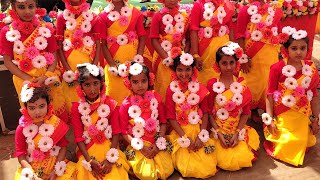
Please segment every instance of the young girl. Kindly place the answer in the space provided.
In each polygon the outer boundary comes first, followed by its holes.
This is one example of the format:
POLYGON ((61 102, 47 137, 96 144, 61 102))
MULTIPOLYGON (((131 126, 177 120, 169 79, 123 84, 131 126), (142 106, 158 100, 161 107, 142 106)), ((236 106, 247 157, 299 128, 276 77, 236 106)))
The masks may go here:
POLYGON ((15 153, 21 166, 16 172, 15 180, 24 179, 75 179, 74 173, 76 172, 74 163, 65 160, 68 142, 65 137, 66 134, 69 128, 67 124, 59 119, 58 117, 52 114, 53 109, 52 104, 50 104, 49 96, 45 88, 40 87, 38 84, 25 84, 22 89, 20 96, 21 96, 21 102, 24 104, 21 110, 22 116, 19 121, 19 124, 16 130, 15 143, 16 148, 15 153))
MULTIPOLYGON (((270 66, 278 61, 278 55, 280 51, 280 42, 282 42, 281 36, 278 32, 278 25, 283 14, 282 10, 268 0, 249 0, 250 4, 243 7, 238 14, 237 29, 237 33, 235 36, 238 40, 239 44, 245 51, 250 60, 241 64, 241 69, 240 76, 245 78, 247 85, 250 89, 252 94, 252 100, 251 109, 257 109, 258 108, 265 110, 266 91, 270 66)), ((253 120, 258 121, 262 121, 256 110, 252 111, 253 120)))
POLYGON ((173 63, 172 56, 177 50, 179 51, 183 50, 187 52, 189 51, 190 45, 186 32, 188 31, 189 22, 189 18, 187 13, 179 9, 178 0, 158 0, 158 2, 163 3, 164 7, 158 12, 153 16, 150 29, 150 34, 151 42, 155 51, 153 55, 153 62, 154 72, 156 73, 155 90, 160 93, 160 95, 165 99, 166 89, 171 81, 170 70, 169 66, 173 63))
POLYGON ((208 122, 207 96, 209 93, 205 86, 200 84, 197 79, 197 71, 195 67, 195 63, 192 55, 185 53, 174 58, 174 62, 171 67, 173 71, 173 80, 167 89, 166 100, 166 116, 174 130, 168 136, 168 138, 173 145, 172 159, 175 167, 182 175, 184 177, 206 178, 212 176, 216 173, 216 164, 217 164, 215 148, 213 140, 209 138, 209 132, 206 130, 208 122))
POLYGON ((246 125, 246 123, 250 114, 250 105, 252 96, 248 87, 247 87, 243 78, 238 78, 233 75, 235 72, 238 59, 243 60, 246 56, 238 44, 232 42, 227 45, 220 47, 216 54, 216 61, 218 68, 219 66, 220 73, 219 77, 209 80, 207 87, 209 89, 210 93, 208 100, 210 122, 212 126, 213 136, 216 143, 216 149, 218 166, 223 169, 234 171, 246 167, 252 167, 252 161, 256 159, 254 151, 257 151, 259 147, 259 136, 254 129, 246 125))
POLYGON ((140 179, 166 179, 173 173, 174 169, 170 154, 166 149, 166 141, 165 137, 166 127, 166 122, 164 108, 160 95, 154 91, 150 90, 154 82, 154 76, 145 65, 142 65, 138 63, 134 63, 129 67, 128 76, 126 80, 126 85, 132 92, 131 96, 126 97, 120 108, 121 129, 124 139, 131 145, 127 147, 126 154, 134 153, 134 156, 127 156, 130 165, 134 175, 140 179))
POLYGON ((194 4, 191 14, 190 32, 191 48, 191 52, 193 56, 197 61, 197 66, 200 71, 199 74, 199 81, 205 85, 209 79, 218 77, 218 72, 213 68, 212 68, 216 61, 215 56, 217 49, 225 44, 229 41, 229 34, 232 41, 233 37, 232 24, 232 16, 234 12, 233 4, 231 4, 229 0, 197 0, 194 4))
POLYGON ((96 66, 88 63, 78 65, 78 84, 77 91, 80 101, 72 103, 72 120, 71 122, 74 129, 75 142, 77 143, 78 147, 77 155, 79 159, 77 165, 78 174, 77 175, 79 179, 128 179, 128 174, 129 166, 126 162, 125 156, 121 151, 117 149, 119 138, 121 131, 119 123, 119 109, 116 102, 108 96, 105 95, 105 86, 103 80, 103 71, 96 66))
POLYGON ((101 35, 103 39, 102 44, 102 48, 104 56, 108 63, 105 67, 105 76, 107 87, 107 94, 118 102, 122 102, 124 98, 130 94, 130 92, 123 83, 118 83, 123 81, 123 68, 126 61, 130 61, 133 59, 138 59, 143 62, 143 56, 145 45, 145 35, 146 33, 144 29, 143 22, 144 18, 140 11, 125 2, 128 0, 112 0, 102 13, 99 16, 102 24, 101 28, 101 35))
POLYGON ((76 69, 77 64, 87 63, 98 64, 100 52, 100 35, 97 29, 98 25, 97 16, 89 10, 90 6, 85 0, 63 0, 65 4, 66 8, 57 18, 57 27, 56 38, 58 42, 59 46, 58 54, 64 69, 63 80, 64 80, 62 84, 67 106, 68 113, 70 111, 72 102, 77 102, 79 98, 76 93, 76 80, 74 77, 74 73, 76 69))
MULTIPOLYGON (((44 85, 47 78, 56 76, 54 72, 56 65, 56 51, 58 48, 53 34, 54 30, 51 24, 45 23, 39 20, 39 16, 36 15, 37 9, 36 4, 36 0, 11 0, 13 10, 8 11, 13 21, 9 26, 7 26, 1 29, 0 36, 1 41, 0 46, 0 54, 4 56, 4 64, 13 75, 13 80, 17 94, 21 92, 22 86, 24 81, 30 81, 44 85)), ((67 120, 67 115, 65 109, 65 100, 62 94, 62 86, 57 82, 56 85, 51 87, 49 92, 54 109, 54 114, 58 116, 63 120, 67 120)))
POLYGON ((289 38, 284 45, 285 50, 284 55, 284 59, 271 66, 268 87, 266 104, 267 110, 262 116, 263 122, 268 126, 264 128, 264 133, 267 141, 265 141, 264 146, 268 154, 273 157, 280 160, 296 166, 303 164, 306 148, 316 145, 316 140, 315 136, 319 130, 319 112, 317 90, 317 86, 319 82, 319 77, 318 72, 314 64, 311 60, 304 60, 308 51, 308 41, 307 32, 303 30, 296 31, 295 29, 287 26, 283 28, 282 32, 288 34, 289 38))

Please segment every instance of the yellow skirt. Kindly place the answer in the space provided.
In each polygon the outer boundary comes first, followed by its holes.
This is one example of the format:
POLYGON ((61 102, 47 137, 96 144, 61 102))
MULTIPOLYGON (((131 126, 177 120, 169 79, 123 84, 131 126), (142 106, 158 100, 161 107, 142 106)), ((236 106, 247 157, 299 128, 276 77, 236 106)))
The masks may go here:
POLYGON ((258 150, 260 142, 259 137, 259 136, 256 131, 256 130, 248 126, 245 127, 246 131, 246 134, 248 141, 239 141, 238 145, 235 147, 231 148, 227 148, 227 149, 223 147, 222 146, 219 139, 214 139, 216 145, 217 161, 217 165, 222 169, 232 171, 240 170, 241 168, 248 167, 252 167, 252 161, 254 160, 255 156, 252 150, 258 150))
POLYGON ((241 72, 240 72, 239 76, 245 78, 247 86, 248 86, 252 94, 252 99, 254 107, 255 106, 259 104, 261 105, 261 107, 259 107, 264 109, 266 96, 266 92, 268 83, 270 68, 271 65, 277 62, 278 62, 278 54, 280 50, 281 49, 277 46, 272 45, 268 44, 265 44, 261 50, 251 59, 251 63, 252 61, 250 72, 246 74, 241 72))
POLYGON ((199 70, 199 75, 198 79, 202 84, 206 85, 209 79, 216 78, 218 77, 220 73, 216 72, 213 68, 213 66, 216 62, 216 53, 219 48, 226 44, 229 40, 229 36, 227 35, 220 37, 215 37, 213 38, 201 57, 203 61, 203 68, 200 72, 199 70))
MULTIPOLYGON (((128 175, 129 165, 126 161, 126 157, 122 151, 118 150, 119 154, 119 158, 117 162, 112 166, 112 169, 110 173, 106 174, 103 180, 111 180, 120 179, 122 180, 129 179, 128 175), (117 167, 116 163, 120 165, 122 165, 117 167)), ((111 144, 112 143, 108 140, 101 144, 93 144, 88 151, 89 156, 93 156, 100 162, 101 162, 106 159, 106 154, 110 148, 111 144)), ((85 169, 82 165, 82 161, 85 158, 81 155, 78 160, 77 167, 78 172, 77 177, 78 180, 93 180, 97 179, 92 175, 92 173, 85 169)))
MULTIPOLYGON (((137 178, 145 180, 149 180, 166 179, 173 173, 174 169, 173 164, 170 153, 167 151, 160 151, 153 159, 149 159, 144 156, 140 151, 135 150, 135 157, 129 160, 128 161, 133 172, 133 173, 137 178)), ((144 145, 148 147, 152 144, 145 141, 144 140, 144 145)), ((127 150, 133 150, 132 146, 128 146, 127 150)))
MULTIPOLYGON (((184 177, 207 178, 215 175, 216 171, 217 160, 216 155, 216 150, 209 154, 205 154, 204 147, 200 149, 196 152, 190 151, 186 148, 181 148, 177 141, 177 139, 181 137, 173 130, 168 137, 169 141, 173 144, 173 151, 171 155, 174 166, 181 174, 184 177)), ((190 124, 181 126, 187 136, 194 140, 195 140, 198 135, 200 131, 200 125, 193 125, 190 124)), ((215 146, 215 142, 210 138, 209 141, 205 143, 205 147, 206 146, 210 145, 215 146)))
POLYGON ((278 133, 276 135, 272 135, 265 126, 264 130, 266 140, 271 142, 273 146, 272 149, 272 155, 275 158, 293 165, 297 166, 303 164, 306 148, 316 145, 316 137, 312 133, 309 127, 310 121, 308 116, 304 115, 293 110, 289 110, 277 116, 275 123, 278 129, 278 133))
MULTIPOLYGON (((76 178, 77 171, 76 168, 76 164, 70 161, 67 164, 65 172, 62 176, 57 176, 56 180, 75 180, 76 178)), ((23 168, 19 168, 15 173, 15 180, 20 180, 21 172, 23 168)), ((47 178, 49 174, 44 174, 44 176, 40 179, 45 179, 47 178)), ((53 169, 49 171, 46 172, 51 172, 55 170, 53 169)))

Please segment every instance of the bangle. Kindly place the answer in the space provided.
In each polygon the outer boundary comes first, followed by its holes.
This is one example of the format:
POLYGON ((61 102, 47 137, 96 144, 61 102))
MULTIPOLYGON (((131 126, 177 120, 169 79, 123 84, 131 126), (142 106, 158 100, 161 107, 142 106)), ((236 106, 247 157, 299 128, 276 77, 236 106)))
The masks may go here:
POLYGON ((193 58, 196 58, 194 59, 199 58, 200 58, 200 55, 198 54, 193 54, 193 58))
POLYGON ((90 160, 87 162, 91 164, 92 161, 96 159, 95 158, 94 156, 90 156, 90 160))

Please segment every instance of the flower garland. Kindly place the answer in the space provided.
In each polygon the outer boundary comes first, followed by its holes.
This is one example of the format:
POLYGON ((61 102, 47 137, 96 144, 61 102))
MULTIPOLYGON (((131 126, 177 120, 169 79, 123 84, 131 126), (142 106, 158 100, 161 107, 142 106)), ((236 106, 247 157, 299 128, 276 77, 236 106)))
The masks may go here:
POLYGON ((104 10, 107 14, 108 12, 108 19, 113 22, 118 21, 121 26, 127 26, 129 23, 129 18, 132 14, 132 10, 128 4, 126 3, 121 9, 119 14, 119 12, 114 10, 115 7, 113 3, 111 1, 106 8, 104 10))
MULTIPOLYGON (((136 150, 140 150, 143 148, 144 144, 142 138, 144 136, 145 132, 146 131, 150 133, 156 131, 156 132, 160 132, 160 124, 158 118, 159 114, 158 113, 158 107, 159 103, 157 99, 155 97, 152 91, 147 91, 144 95, 144 97, 138 96, 137 95, 130 98, 131 105, 128 110, 129 117, 133 119, 134 121, 134 126, 132 129, 132 133, 133 137, 131 141, 131 146, 136 150), (141 116, 143 112, 151 112, 150 118, 146 119, 142 118, 141 116)), ((165 150, 166 148, 166 140, 162 137, 161 139, 161 137, 156 140, 156 144, 159 149, 161 150, 165 150)))
MULTIPOLYGON (((216 102, 220 108, 218 109, 216 113, 217 117, 221 120, 227 120, 229 117, 229 112, 236 110, 237 106, 239 106, 241 105, 243 101, 243 97, 241 93, 243 92, 244 88, 241 83, 235 81, 230 85, 230 89, 233 94, 231 100, 229 100, 222 94, 225 90, 226 89, 224 83, 217 81, 212 86, 213 92, 217 93, 217 95, 215 99, 216 102)), ((235 113, 237 114, 231 115, 234 117, 238 115, 238 113, 235 113)))
POLYGON ((90 6, 87 2, 86 4, 86 0, 81 0, 81 2, 80 6, 72 6, 70 0, 63 0, 65 4, 66 8, 67 9, 73 14, 80 14, 81 12, 88 11, 90 7, 90 6))
POLYGON ((317 14, 317 13, 319 10, 319 5, 318 0, 305 0, 307 1, 299 0, 284 0, 286 1, 279 2, 282 7, 282 9, 284 13, 282 18, 286 18, 288 17, 309 15, 317 14))
POLYGON ((107 43, 110 47, 111 46, 116 43, 121 46, 123 46, 129 43, 133 43, 137 38, 138 37, 135 31, 129 31, 129 32, 122 34, 121 34, 117 36, 108 36, 107 39, 107 43))
POLYGON ((13 10, 9 10, 8 13, 10 16, 12 20, 12 27, 20 32, 24 34, 31 34, 36 27, 40 24, 39 17, 39 15, 38 14, 34 16, 31 22, 26 22, 21 20, 16 11, 12 9, 13 10))

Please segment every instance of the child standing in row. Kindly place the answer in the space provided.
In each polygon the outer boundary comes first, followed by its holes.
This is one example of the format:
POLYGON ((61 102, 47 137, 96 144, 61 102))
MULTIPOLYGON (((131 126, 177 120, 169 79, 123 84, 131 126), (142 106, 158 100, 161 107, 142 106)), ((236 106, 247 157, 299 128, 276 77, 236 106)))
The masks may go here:
POLYGON ((264 129, 266 140, 264 144, 267 154, 275 158, 296 166, 303 164, 305 153, 308 147, 316 145, 316 135, 319 130, 319 110, 318 103, 317 86, 319 82, 319 77, 318 72, 313 62, 305 59, 308 51, 309 40, 307 36, 307 32, 303 30, 295 31, 297 30, 288 26, 283 28, 282 32, 288 34, 289 38, 284 44, 284 59, 272 65, 270 71, 266 103, 266 112, 261 116, 266 126, 264 129))
POLYGON ((78 179, 129 179, 127 171, 129 170, 129 166, 126 162, 125 156, 121 151, 117 149, 121 131, 119 123, 119 107, 117 107, 117 102, 108 96, 105 95, 105 86, 103 80, 103 71, 96 66, 91 64, 86 63, 78 65, 78 84, 77 91, 80 101, 78 102, 74 102, 72 106, 72 120, 71 122, 74 129, 74 133, 75 141, 78 146, 78 150, 77 154, 78 160, 77 167, 78 173, 77 175, 78 179))
POLYGON ((170 153, 166 149, 166 141, 165 137, 166 127, 166 122, 164 108, 160 95, 154 91, 150 90, 154 82, 154 76, 145 65, 142 65, 138 63, 134 63, 129 67, 128 76, 126 79, 126 85, 133 93, 124 100, 120 108, 120 114, 122 133, 124 138, 129 144, 126 151, 128 160, 134 175, 140 179, 166 179, 173 173, 174 169, 170 153), (130 154, 134 154, 131 157, 130 154))

